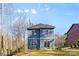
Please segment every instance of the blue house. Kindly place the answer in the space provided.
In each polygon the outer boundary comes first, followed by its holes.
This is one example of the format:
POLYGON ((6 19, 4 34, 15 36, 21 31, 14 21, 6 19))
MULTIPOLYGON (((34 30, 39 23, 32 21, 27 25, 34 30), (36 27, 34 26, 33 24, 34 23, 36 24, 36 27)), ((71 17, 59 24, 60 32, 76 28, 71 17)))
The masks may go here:
POLYGON ((54 47, 54 29, 55 27, 51 25, 45 24, 40 24, 42 23, 38 24, 32 26, 27 29, 28 31, 28 49, 53 49, 54 47))

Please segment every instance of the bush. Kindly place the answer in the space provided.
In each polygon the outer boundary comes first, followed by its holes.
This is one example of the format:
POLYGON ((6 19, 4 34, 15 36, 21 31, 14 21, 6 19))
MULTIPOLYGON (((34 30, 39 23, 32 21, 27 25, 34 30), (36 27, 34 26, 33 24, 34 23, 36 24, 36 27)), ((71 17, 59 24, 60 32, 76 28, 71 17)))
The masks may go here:
POLYGON ((11 50, 7 49, 8 53, 7 56, 11 56, 16 54, 18 51, 18 53, 24 51, 24 47, 22 47, 15 49, 11 50))
POLYGON ((17 50, 9 50, 8 48, 8 52, 7 56, 11 56, 16 54, 17 52, 17 50))
POLYGON ((56 48, 56 50, 63 50, 60 48, 56 48))

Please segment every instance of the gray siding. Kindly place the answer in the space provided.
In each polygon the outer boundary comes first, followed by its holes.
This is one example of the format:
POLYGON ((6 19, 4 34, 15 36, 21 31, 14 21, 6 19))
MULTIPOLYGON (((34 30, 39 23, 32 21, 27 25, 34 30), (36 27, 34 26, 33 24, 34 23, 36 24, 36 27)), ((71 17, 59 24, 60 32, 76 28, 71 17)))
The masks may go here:
POLYGON ((44 29, 42 30, 41 28, 40 32, 41 30, 40 35, 40 49, 46 49, 44 46, 44 42, 46 41, 50 41, 50 49, 54 48, 54 30, 48 29, 44 29), (50 32, 49 33, 49 31, 50 31, 50 32))
POLYGON ((54 48, 54 30, 52 29, 38 29, 36 30, 28 30, 28 48, 33 48, 32 45, 32 41, 34 40, 38 41, 37 42, 36 48, 45 49, 46 49, 44 46, 44 42, 47 41, 51 42, 50 43, 50 49, 54 48))

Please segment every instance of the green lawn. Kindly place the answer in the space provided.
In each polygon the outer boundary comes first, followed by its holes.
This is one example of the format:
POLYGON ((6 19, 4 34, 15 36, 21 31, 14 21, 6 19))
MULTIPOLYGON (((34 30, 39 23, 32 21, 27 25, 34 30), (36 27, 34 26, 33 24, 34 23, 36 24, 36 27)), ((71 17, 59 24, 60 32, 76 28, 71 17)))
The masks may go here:
POLYGON ((19 53, 18 52, 17 56, 79 56, 79 49, 69 49, 63 48, 60 50, 30 50, 25 52, 19 53))

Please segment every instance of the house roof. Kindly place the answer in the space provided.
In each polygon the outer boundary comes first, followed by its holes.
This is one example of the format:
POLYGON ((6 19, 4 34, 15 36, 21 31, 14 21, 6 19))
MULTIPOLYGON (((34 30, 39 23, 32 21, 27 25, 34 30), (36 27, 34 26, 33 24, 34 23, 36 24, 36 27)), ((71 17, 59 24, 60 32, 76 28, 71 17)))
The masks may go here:
POLYGON ((75 29, 79 29, 79 24, 72 24, 71 28, 68 30, 66 34, 68 34, 72 28, 75 29))
POLYGON ((42 23, 38 24, 32 26, 28 28, 28 30, 35 29, 54 29, 55 27, 51 25, 45 24, 40 24, 42 23))

